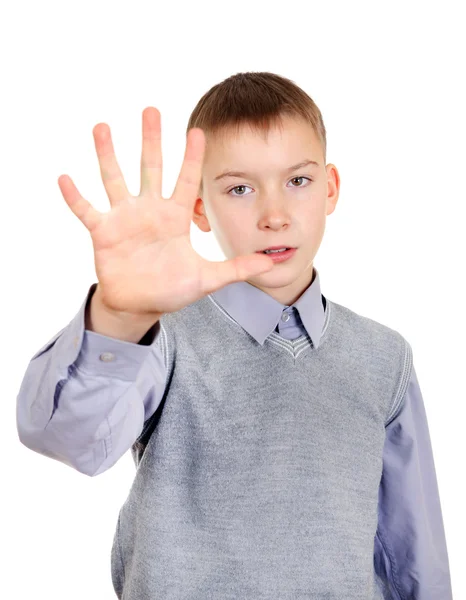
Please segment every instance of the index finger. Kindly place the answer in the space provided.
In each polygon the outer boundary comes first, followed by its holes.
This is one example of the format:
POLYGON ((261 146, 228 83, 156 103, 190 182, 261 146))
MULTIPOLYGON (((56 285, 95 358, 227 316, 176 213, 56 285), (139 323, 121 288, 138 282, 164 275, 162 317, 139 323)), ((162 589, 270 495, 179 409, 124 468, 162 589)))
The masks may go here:
POLYGON ((204 133, 202 128, 192 128, 188 131, 186 148, 183 162, 172 197, 173 200, 178 204, 185 207, 190 210, 195 202, 202 178, 202 169, 206 142, 204 133))

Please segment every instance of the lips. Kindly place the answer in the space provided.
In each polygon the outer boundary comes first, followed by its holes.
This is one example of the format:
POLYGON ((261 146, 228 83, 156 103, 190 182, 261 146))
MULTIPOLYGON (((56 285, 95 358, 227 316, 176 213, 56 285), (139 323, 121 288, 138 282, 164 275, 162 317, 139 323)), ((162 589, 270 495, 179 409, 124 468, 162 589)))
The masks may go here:
MULTIPOLYGON (((295 255, 297 248, 291 248, 283 251, 276 252, 264 253, 264 255, 269 257, 273 262, 274 264, 283 263, 288 260, 295 255)), ((259 253, 263 253, 261 250, 259 253)))
POLYGON ((259 253, 265 252, 263 251, 267 250, 279 250, 283 248, 290 249, 294 249, 293 247, 289 247, 285 245, 279 245, 277 246, 270 247, 260 250, 256 251, 259 253))

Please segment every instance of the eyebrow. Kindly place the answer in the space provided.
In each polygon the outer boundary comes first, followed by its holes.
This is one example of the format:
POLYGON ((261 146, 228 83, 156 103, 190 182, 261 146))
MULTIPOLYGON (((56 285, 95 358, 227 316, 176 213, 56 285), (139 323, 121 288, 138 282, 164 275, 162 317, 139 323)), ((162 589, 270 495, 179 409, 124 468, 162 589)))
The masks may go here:
MULTIPOLYGON (((228 177, 238 177, 242 178, 244 177, 248 177, 249 174, 245 172, 235 171, 226 171, 215 177, 214 180, 215 181, 228 177)), ((319 164, 315 161, 307 159, 290 167, 284 170, 286 172, 290 172, 309 165, 317 166, 318 168, 319 164)))

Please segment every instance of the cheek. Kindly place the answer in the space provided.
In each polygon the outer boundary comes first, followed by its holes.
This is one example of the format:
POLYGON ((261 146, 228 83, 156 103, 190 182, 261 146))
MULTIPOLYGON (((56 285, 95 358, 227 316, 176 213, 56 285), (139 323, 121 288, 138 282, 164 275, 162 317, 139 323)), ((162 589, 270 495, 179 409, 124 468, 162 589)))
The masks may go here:
POLYGON ((231 245, 237 248, 243 247, 250 241, 249 224, 245 220, 241 221, 237 219, 230 219, 224 224, 228 231, 228 238, 231 245))
POLYGON ((251 221, 246 218, 241 218, 241 216, 237 214, 233 214, 227 215, 222 220, 222 228, 224 237, 230 247, 238 250, 247 248, 251 243, 251 221))
POLYGON ((241 223, 245 221, 245 219, 241 217, 239 211, 229 210, 225 210, 220 214, 218 214, 218 222, 222 229, 226 231, 231 231, 233 232, 241 228, 241 223))
POLYGON ((310 199, 309 203, 305 204, 303 210, 301 211, 301 215, 304 220, 309 223, 318 223, 325 219, 326 205, 326 196, 316 195, 310 199))
POLYGON ((243 246, 248 237, 248 233, 247 224, 244 219, 241 220, 237 214, 224 212, 220 215, 217 215, 216 220, 216 229, 218 232, 218 236, 222 243, 222 247, 235 248, 239 248, 243 246))

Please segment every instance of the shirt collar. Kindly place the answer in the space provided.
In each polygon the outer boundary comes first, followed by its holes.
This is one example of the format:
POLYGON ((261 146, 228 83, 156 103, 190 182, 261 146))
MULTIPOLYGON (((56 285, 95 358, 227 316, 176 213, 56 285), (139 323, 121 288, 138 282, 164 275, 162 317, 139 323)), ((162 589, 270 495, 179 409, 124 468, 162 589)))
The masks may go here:
POLYGON ((321 291, 319 274, 315 266, 313 269, 314 277, 312 282, 295 303, 290 307, 279 302, 268 294, 256 287, 245 281, 235 282, 209 294, 236 322, 262 345, 267 337, 274 331, 284 310, 292 314, 292 307, 296 309, 300 319, 314 346, 318 347, 325 318, 325 313, 321 291))

